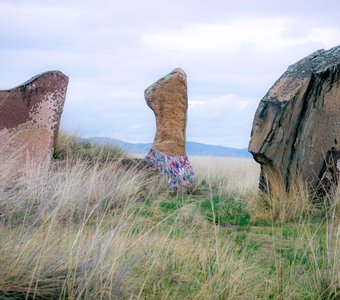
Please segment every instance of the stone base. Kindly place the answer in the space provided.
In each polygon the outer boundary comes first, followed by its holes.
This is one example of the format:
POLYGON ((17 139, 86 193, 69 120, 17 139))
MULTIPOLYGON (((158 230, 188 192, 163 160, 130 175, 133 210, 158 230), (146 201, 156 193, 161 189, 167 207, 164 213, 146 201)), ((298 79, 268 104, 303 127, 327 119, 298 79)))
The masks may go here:
POLYGON ((176 189, 180 187, 188 188, 193 187, 195 180, 195 174, 192 165, 191 165, 187 156, 171 156, 163 153, 155 149, 150 149, 149 153, 144 159, 148 164, 156 169, 163 174, 167 175, 169 184, 171 188, 176 189))

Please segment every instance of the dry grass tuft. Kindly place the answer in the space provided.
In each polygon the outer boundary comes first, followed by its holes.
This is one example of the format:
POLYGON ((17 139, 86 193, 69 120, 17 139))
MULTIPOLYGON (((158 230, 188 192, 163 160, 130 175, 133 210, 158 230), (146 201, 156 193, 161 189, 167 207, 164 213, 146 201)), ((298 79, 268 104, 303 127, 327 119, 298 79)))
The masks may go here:
POLYGON ((58 136, 56 146, 53 155, 54 159, 67 159, 72 161, 77 160, 86 160, 92 162, 105 161, 109 161, 116 158, 122 158, 127 157, 126 153, 121 147, 113 146, 108 144, 100 145, 86 141, 82 141, 79 137, 61 132, 58 136))
POLYGON ((312 201, 312 196, 306 184, 297 178, 294 185, 287 191, 282 179, 276 176, 271 179, 270 193, 262 193, 258 199, 257 204, 258 218, 263 218, 272 221, 276 221, 282 224, 311 216, 313 210, 312 201))

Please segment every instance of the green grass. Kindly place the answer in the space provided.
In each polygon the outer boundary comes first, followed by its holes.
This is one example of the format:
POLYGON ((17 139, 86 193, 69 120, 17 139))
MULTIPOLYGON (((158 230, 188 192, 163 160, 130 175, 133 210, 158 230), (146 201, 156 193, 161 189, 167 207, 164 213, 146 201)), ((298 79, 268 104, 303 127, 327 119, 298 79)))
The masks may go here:
POLYGON ((247 210, 245 204, 241 202, 231 198, 227 199, 220 199, 217 195, 212 199, 208 199, 203 201, 200 206, 202 214, 210 221, 222 226, 234 225, 245 226, 250 223, 250 214, 247 210))
MULTIPOLYGON (((139 212, 143 212, 142 216, 148 218, 150 224, 159 224, 163 219, 163 223, 158 226, 158 233, 167 234, 169 239, 182 241, 189 237, 192 244, 204 237, 204 243, 214 247, 221 243, 227 242, 233 245, 235 255, 245 263, 253 266, 270 284, 260 284, 256 298, 278 299, 281 293, 285 298, 306 299, 337 299, 337 286, 331 288, 323 286, 318 282, 329 267, 325 261, 326 254, 326 246, 327 224, 323 218, 303 218, 298 221, 281 224, 274 221, 252 222, 250 210, 245 202, 241 202, 240 197, 226 197, 222 199, 216 194, 206 200, 199 192, 185 196, 181 195, 172 196, 168 195, 166 199, 149 199, 145 202, 140 204, 139 212), (281 275, 285 288, 281 291, 278 284, 281 275), (312 292, 309 285, 314 285, 312 292), (199 223, 198 228, 192 225, 199 223)), ((183 292, 171 293, 179 284, 178 280, 168 277, 158 289, 153 286, 153 297, 161 297, 161 290, 165 289, 170 293, 167 297, 193 297, 198 290, 192 286, 193 282, 183 287, 183 292)), ((170 276, 178 267, 182 275, 186 273, 183 263, 176 261, 175 265, 164 271, 170 276)), ((210 265, 208 272, 214 273, 214 269, 210 265)), ((215 252, 214 259, 218 259, 215 252)), ((175 259, 171 255, 171 260, 175 259)))

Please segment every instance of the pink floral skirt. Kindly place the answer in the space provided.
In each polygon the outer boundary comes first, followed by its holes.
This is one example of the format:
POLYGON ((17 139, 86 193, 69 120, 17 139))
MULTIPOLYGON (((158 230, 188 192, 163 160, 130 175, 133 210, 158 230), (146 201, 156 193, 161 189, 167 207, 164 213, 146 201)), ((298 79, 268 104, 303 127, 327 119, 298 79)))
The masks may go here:
POLYGON ((191 165, 187 156, 171 156, 163 153, 155 149, 151 148, 148 154, 144 159, 148 164, 154 167, 163 174, 167 175, 169 184, 171 188, 176 189, 179 187, 193 187, 195 180, 195 174, 192 165, 191 165))

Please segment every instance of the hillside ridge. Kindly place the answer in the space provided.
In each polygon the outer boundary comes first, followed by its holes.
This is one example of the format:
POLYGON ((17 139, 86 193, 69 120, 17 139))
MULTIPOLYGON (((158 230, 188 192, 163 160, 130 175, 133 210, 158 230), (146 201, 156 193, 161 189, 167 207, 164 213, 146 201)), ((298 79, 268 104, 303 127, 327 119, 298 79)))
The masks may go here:
MULTIPOLYGON (((227 147, 216 145, 212 145, 194 142, 188 141, 187 140, 186 145, 187 154, 190 156, 216 156, 233 157, 248 158, 252 158, 251 154, 248 152, 247 148, 241 149, 237 148, 227 147)), ((112 144, 120 147, 130 153, 147 154, 151 147, 152 143, 131 143, 116 139, 105 137, 90 137, 88 138, 82 138, 82 140, 99 144, 112 144)))

